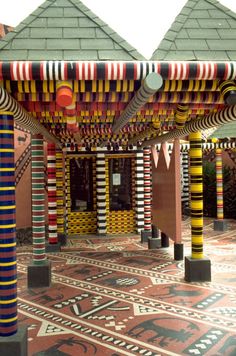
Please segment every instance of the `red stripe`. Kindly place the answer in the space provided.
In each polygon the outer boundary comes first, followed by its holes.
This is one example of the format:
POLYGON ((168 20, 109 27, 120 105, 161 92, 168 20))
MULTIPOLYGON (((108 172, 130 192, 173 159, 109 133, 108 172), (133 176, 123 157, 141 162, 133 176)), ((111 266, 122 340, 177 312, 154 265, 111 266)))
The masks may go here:
MULTIPOLYGON (((134 80, 140 79, 136 77, 138 77, 137 70, 137 63, 134 63, 134 80)), ((142 65, 140 64, 139 64, 140 66, 142 65)))
POLYGON ((225 63, 225 71, 223 79, 227 79, 229 73, 230 65, 229 63, 225 63))
POLYGON ((11 79, 14 80, 15 79, 13 73, 13 62, 11 62, 10 65, 10 71, 11 79))
POLYGON ((43 80, 44 80, 43 75, 43 64, 44 63, 40 62, 40 79, 43 80))
POLYGON ((117 80, 119 80, 120 76, 120 65, 122 64, 118 63, 117 68, 117 80))
POLYGON ((76 80, 79 80, 79 68, 78 63, 77 61, 75 65, 76 67, 76 80))
POLYGON ((115 64, 111 63, 111 80, 114 80, 114 65, 115 64))
POLYGON ((17 74, 17 80, 20 80, 20 72, 19 67, 19 63, 18 61, 16 66, 17 70, 16 68, 17 74))
POLYGON ((23 65, 23 76, 24 80, 27 80, 26 68, 26 64, 25 63, 21 64, 23 65))

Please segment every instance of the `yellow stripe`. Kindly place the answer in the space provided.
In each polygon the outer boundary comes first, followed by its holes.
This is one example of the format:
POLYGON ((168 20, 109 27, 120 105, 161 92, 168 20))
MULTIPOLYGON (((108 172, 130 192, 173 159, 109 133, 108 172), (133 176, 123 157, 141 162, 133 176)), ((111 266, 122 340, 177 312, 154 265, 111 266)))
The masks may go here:
POLYGON ((13 209, 17 207, 14 205, 10 206, 0 206, 0 210, 2 210, 13 209))
POLYGON ((15 190, 15 186, 11 186, 13 187, 0 187, 0 191, 14 190, 15 190))
MULTIPOLYGON (((12 134, 14 133, 14 130, 0 130, 0 133, 5 134, 3 133, 12 134)), ((12 149, 5 149, 5 151, 9 151, 12 149)), ((0 116, 2 114, 0 111, 0 116)), ((11 150, 14 151, 14 149, 11 150)))
POLYGON ((80 82, 80 92, 83 92, 84 94, 85 90, 85 82, 86 81, 82 80, 80 82))
POLYGON ((24 87, 25 93, 30 93, 29 83, 30 82, 25 80, 24 83, 24 87))
POLYGON ((16 317, 8 319, 0 319, 0 323, 8 323, 14 321, 18 320, 17 319, 17 315, 16 317))
POLYGON ((3 267, 16 265, 16 261, 12 261, 14 262, 0 263, 0 267, 1 265, 3 267))
POLYGON ((2 282, 1 280, 0 285, 4 286, 2 285, 7 285, 16 284, 17 280, 18 279, 16 279, 12 281, 2 282))
POLYGON ((12 242, 14 243, 5 244, 1 244, 0 246, 0 250, 2 248, 10 247, 12 247, 16 246, 16 242, 12 242))
POLYGON ((0 304, 9 304, 13 303, 17 301, 17 298, 9 300, 0 300, 0 304))
MULTIPOLYGON (((14 152, 14 149, 0 149, 0 152, 14 152)), ((13 170, 16 168, 2 168, 1 171, 8 171, 13 170)))
POLYGON ((9 111, 1 111, 0 109, 0 115, 13 115, 13 113, 9 111))
POLYGON ((22 84, 22 81, 18 81, 18 90, 21 94, 22 93, 24 92, 22 84))
POLYGON ((17 227, 16 226, 16 224, 9 224, 7 225, 0 225, 0 229, 11 228, 17 227))

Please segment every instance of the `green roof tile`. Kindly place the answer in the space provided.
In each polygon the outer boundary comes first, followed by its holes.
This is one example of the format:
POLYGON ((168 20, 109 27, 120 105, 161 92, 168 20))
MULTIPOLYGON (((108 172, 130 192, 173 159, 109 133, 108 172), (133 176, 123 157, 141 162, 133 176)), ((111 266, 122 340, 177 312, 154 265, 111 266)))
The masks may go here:
POLYGON ((0 57, 9 60, 55 60, 115 60, 141 60, 145 59, 137 50, 130 45, 95 14, 91 11, 79 0, 48 0, 42 4, 30 15, 17 26, 10 36, 5 36, 4 41, 0 41, 0 57))
POLYGON ((189 0, 178 15, 158 47, 154 52, 152 56, 152 60, 205 60, 223 61, 232 60, 236 60, 235 51, 236 53, 236 14, 221 4, 216 0, 189 0))
POLYGON ((230 122, 232 123, 225 124, 217 128, 210 137, 211 138, 223 138, 232 137, 236 137, 236 122, 230 122))

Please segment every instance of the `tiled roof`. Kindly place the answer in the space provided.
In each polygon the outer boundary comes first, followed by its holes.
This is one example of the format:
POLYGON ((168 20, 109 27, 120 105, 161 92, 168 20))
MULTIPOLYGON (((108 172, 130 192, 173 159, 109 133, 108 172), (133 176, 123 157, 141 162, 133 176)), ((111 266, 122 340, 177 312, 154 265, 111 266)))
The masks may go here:
POLYGON ((221 126, 214 131, 210 137, 211 138, 224 138, 231 137, 235 138, 236 136, 236 122, 232 122, 221 126))
POLYGON ((195 60, 199 61, 204 60, 225 61, 236 60, 236 14, 215 0, 189 0, 177 17, 157 49, 153 52, 152 60, 195 60))
POLYGON ((96 15, 92 12, 79 0, 47 0, 42 4, 30 15, 25 19, 9 34, 2 40, 0 40, 0 60, 31 60, 35 61, 44 60, 126 60, 142 60, 145 58, 139 53, 96 15))
POLYGON ((6 36, 7 34, 8 33, 13 30, 13 27, 2 24, 0 24, 0 39, 6 36))

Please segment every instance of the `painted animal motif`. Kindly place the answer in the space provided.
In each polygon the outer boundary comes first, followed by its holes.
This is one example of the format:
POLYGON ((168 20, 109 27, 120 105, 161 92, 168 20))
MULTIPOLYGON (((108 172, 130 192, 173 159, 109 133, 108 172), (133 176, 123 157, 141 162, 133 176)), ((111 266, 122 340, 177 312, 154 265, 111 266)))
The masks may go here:
POLYGON ((159 296, 161 297, 170 298, 174 296, 190 297, 199 296, 202 294, 200 291, 196 290, 180 290, 176 289, 179 287, 176 285, 172 285, 165 288, 168 288, 168 292, 166 294, 159 296))
POLYGON ((25 132, 24 136, 18 136, 17 139, 19 144, 21 144, 23 142, 24 144, 28 136, 25 132))
POLYGON ((64 295, 62 294, 60 294, 54 297, 52 297, 46 294, 40 296, 33 300, 37 302, 43 302, 41 303, 45 302, 45 304, 56 301, 60 300, 64 298, 64 295))
POLYGON ((180 342, 184 342, 188 340, 188 339, 194 335, 191 332, 184 330, 189 328, 192 329, 199 329, 196 325, 188 322, 187 328, 183 328, 179 330, 175 330, 165 326, 161 325, 163 321, 169 319, 170 321, 177 318, 157 318, 155 319, 147 320, 135 326, 130 330, 129 330, 127 334, 132 337, 138 338, 147 331, 149 336, 151 331, 155 334, 153 336, 148 338, 147 342, 155 342, 160 339, 159 345, 163 347, 168 345, 168 339, 174 341, 180 342))

